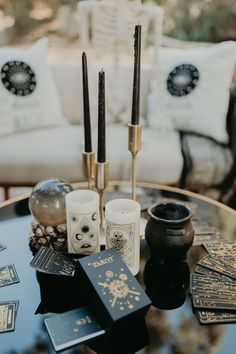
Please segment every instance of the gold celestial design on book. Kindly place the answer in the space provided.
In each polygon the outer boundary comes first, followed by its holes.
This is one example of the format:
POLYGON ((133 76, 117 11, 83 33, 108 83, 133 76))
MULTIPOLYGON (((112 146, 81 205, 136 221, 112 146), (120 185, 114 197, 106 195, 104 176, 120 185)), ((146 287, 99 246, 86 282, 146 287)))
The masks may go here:
POLYGON ((106 295, 106 291, 107 289, 112 296, 113 297, 109 301, 113 309, 117 304, 122 312, 125 308, 132 309, 133 309, 134 305, 132 302, 133 298, 136 301, 140 301, 140 292, 136 291, 134 286, 131 290, 128 285, 126 281, 127 279, 128 281, 128 277, 125 273, 121 272, 120 274, 115 274, 111 271, 110 270, 105 273, 106 277, 107 277, 105 282, 98 282, 97 284, 101 286, 103 289, 103 295, 106 295))

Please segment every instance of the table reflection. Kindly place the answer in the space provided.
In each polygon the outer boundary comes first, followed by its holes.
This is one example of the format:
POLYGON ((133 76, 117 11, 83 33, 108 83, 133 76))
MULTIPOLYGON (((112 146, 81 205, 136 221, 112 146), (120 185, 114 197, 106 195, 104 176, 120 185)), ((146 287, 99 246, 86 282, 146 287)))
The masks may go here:
POLYGON ((167 309, 165 310, 174 309, 180 307, 185 301, 187 293, 189 286, 189 279, 190 273, 188 263, 184 261, 182 262, 172 262, 160 263, 158 259, 154 257, 149 258, 145 265, 144 272, 144 279, 145 289, 147 294, 151 300, 153 305, 154 306, 160 309, 167 309))

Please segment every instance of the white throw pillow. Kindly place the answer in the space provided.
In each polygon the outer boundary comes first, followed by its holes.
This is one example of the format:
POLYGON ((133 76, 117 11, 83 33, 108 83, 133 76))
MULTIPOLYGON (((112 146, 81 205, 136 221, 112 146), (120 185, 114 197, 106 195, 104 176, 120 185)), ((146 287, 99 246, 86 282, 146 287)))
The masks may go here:
POLYGON ((54 81, 47 62, 47 58, 48 42, 47 38, 42 38, 36 42, 33 46, 28 49, 12 48, 0 48, 0 135, 11 134, 11 133, 51 126, 66 124, 66 120, 64 119, 54 81))
POLYGON ((173 48, 160 48, 157 62, 151 84, 151 89, 148 99, 148 119, 149 125, 161 129, 171 129, 187 131, 210 137, 221 143, 228 143, 228 136, 226 128, 226 118, 229 101, 229 91, 232 81, 234 73, 236 61, 236 42, 232 41, 228 41, 217 44, 201 47, 179 49, 173 48))

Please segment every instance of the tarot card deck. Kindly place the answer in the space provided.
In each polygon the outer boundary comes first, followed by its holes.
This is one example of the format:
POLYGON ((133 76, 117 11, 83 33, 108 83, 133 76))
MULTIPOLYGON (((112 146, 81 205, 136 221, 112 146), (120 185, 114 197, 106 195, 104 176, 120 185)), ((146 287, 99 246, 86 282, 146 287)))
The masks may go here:
POLYGON ((204 244, 208 254, 199 261, 194 271, 191 275, 190 284, 190 294, 194 310, 201 324, 223 323, 236 322, 236 242, 230 242, 222 241, 220 242, 208 243, 204 244))

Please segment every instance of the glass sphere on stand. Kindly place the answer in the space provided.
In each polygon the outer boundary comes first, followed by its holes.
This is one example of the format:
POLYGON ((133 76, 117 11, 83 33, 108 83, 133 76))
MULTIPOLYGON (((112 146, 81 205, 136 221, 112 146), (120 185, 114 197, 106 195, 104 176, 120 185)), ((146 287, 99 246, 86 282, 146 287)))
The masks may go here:
POLYGON ((64 179, 56 178, 50 178, 41 181, 34 187, 29 198, 29 207, 32 215, 34 219, 42 225, 49 226, 54 226, 66 223, 66 213, 65 196, 74 189, 73 188, 72 185, 64 179))

